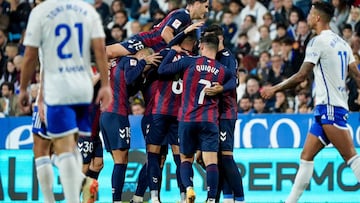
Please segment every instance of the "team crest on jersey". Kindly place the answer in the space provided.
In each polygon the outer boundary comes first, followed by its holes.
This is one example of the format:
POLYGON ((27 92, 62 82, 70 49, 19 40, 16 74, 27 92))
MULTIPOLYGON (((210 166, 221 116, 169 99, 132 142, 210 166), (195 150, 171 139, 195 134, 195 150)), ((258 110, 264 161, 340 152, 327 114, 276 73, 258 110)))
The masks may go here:
POLYGON ((230 53, 228 51, 224 51, 222 54, 225 56, 230 56, 230 53))
POLYGON ((176 29, 180 28, 179 27, 182 23, 180 20, 176 19, 175 20, 172 24, 172 26, 176 29))
POLYGON ((137 64, 137 60, 133 59, 130 59, 130 66, 136 66, 137 64))

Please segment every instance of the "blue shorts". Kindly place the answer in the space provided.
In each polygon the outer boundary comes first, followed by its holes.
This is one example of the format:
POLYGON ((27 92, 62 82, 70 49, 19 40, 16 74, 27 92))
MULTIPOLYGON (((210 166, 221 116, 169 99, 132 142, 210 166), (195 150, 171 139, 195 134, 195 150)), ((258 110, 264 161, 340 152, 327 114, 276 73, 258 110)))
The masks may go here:
MULTIPOLYGON (((142 131, 145 138, 146 140, 146 136, 149 132, 150 128, 153 118, 152 119, 152 114, 144 116, 143 117, 141 123, 142 131)), ((161 145, 160 155, 167 155, 168 153, 168 145, 166 137, 161 145)))
POLYGON ((51 137, 61 137, 78 132, 79 135, 90 136, 91 132, 91 124, 89 118, 89 105, 62 105, 50 106, 46 105, 45 110, 45 114, 47 130, 47 134, 51 137))
POLYGON ((164 145, 167 138, 167 140, 169 145, 179 145, 178 126, 178 124, 177 117, 175 116, 156 114, 152 115, 153 119, 152 123, 150 126, 150 130, 147 136, 146 137, 146 143, 149 144, 160 145, 164 145))
POLYGON ((127 40, 120 43, 120 45, 121 45, 132 54, 134 54, 140 50, 145 48, 145 46, 141 40, 141 39, 136 36, 138 35, 136 35, 127 40))
POLYGON ((315 118, 310 129, 310 133, 318 137, 320 140, 324 145, 328 145, 330 142, 325 133, 322 127, 322 125, 326 124, 333 125, 339 128, 346 129, 348 129, 347 126, 348 111, 345 109, 341 107, 336 107, 328 105, 316 105, 314 111, 314 116, 315 118))
POLYGON ((48 136, 46 132, 46 128, 45 123, 40 120, 40 116, 38 110, 38 106, 34 106, 34 110, 32 116, 32 133, 33 133, 40 136, 41 137, 46 139, 50 139, 52 138, 48 136))
POLYGON ((78 148, 83 158, 83 163, 85 164, 89 164, 93 158, 98 157, 103 157, 103 150, 102 143, 100 139, 99 135, 95 136, 79 136, 78 143, 78 148))
POLYGON ((106 150, 109 152, 113 151, 111 150, 125 149, 129 149, 130 147, 130 126, 129 121, 127 116, 122 116, 115 113, 106 112, 102 112, 100 118, 100 127, 104 142, 106 150))
POLYGON ((149 115, 144 115, 142 118, 141 123, 141 127, 144 138, 146 137, 149 132, 152 121, 152 116, 151 114, 149 115))
POLYGON ((219 151, 233 151, 234 145, 234 132, 236 119, 220 119, 219 125, 219 129, 220 137, 219 135, 220 146, 219 151))
POLYGON ((179 122, 179 128, 180 152, 185 155, 193 155, 196 151, 198 149, 205 152, 218 152, 219 146, 219 129, 217 124, 208 122, 179 122))

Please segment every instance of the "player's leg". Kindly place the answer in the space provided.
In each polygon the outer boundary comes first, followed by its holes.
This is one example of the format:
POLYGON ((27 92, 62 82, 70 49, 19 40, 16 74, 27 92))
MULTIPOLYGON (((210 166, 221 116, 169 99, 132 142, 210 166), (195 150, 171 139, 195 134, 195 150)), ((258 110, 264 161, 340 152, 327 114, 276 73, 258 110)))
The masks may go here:
POLYGON ((99 135, 100 131, 100 116, 101 112, 100 110, 100 106, 96 104, 92 104, 91 108, 90 109, 90 120, 92 123, 92 130, 91 137, 92 147, 92 151, 90 155, 91 159, 88 168, 89 169, 85 172, 86 176, 93 178, 97 180, 100 172, 102 169, 104 165, 103 158, 103 148, 101 140, 99 135))
POLYGON ((312 132, 316 132, 315 129, 317 129, 321 132, 321 126, 319 125, 313 124, 312 128, 308 134, 301 154, 301 158, 299 167, 290 193, 286 201, 284 202, 289 203, 297 202, 301 195, 308 185, 311 179, 313 173, 314 165, 313 160, 316 155, 320 150, 324 148, 324 143, 322 143, 318 137, 311 133, 312 132))
MULTIPOLYGON (((135 193, 130 201, 132 203, 142 203, 143 201, 143 197, 148 186, 148 181, 146 169, 147 169, 147 162, 145 162, 142 167, 139 174, 137 183, 137 187, 135 193)), ((141 127, 144 138, 145 140, 148 133, 152 122, 152 118, 151 114, 149 115, 144 115, 141 121, 141 127)))
MULTIPOLYGON (((53 142, 54 150, 58 155, 58 165, 60 177, 63 188, 65 199, 69 202, 79 202, 79 198, 80 190, 84 177, 79 166, 75 153, 76 148, 75 135, 79 130, 78 123, 78 108, 74 106, 47 106, 46 114, 46 118, 48 130, 48 135, 53 137, 53 142)), ((90 124, 88 124, 88 131, 90 134, 90 124)), ((82 113, 86 114, 87 108, 85 111, 84 108, 82 113)))
POLYGON ((203 158, 206 168, 206 176, 208 189, 207 202, 210 203, 215 203, 216 196, 218 188, 219 171, 217 163, 218 163, 219 136, 219 129, 217 125, 213 123, 204 122, 200 124, 202 128, 200 134, 199 132, 200 144, 203 158))
POLYGON ((113 203, 121 202, 122 191, 124 183, 126 170, 128 161, 128 150, 130 147, 130 137, 129 133, 130 131, 130 127, 128 119, 126 116, 121 116, 114 113, 105 112, 101 114, 100 121, 101 132, 102 132, 104 139, 105 146, 107 151, 111 153, 114 163, 112 177, 113 203))
POLYGON ((179 135, 180 157, 181 160, 180 171, 181 180, 183 185, 186 189, 186 203, 194 203, 196 195, 193 186, 193 180, 194 172, 192 166, 194 159, 194 155, 196 151, 198 144, 198 139, 193 135, 197 135, 197 130, 198 126, 188 122, 179 122, 179 131, 178 129, 179 135))
POLYGON ((147 162, 148 166, 147 169, 148 180, 150 191, 152 201, 159 201, 159 182, 161 174, 161 170, 160 168, 159 161, 161 158, 160 152, 161 148, 161 144, 162 144, 168 129, 167 117, 163 115, 155 114, 153 117, 153 121, 148 134, 146 137, 147 149, 147 162))
POLYGON ((55 202, 55 200, 53 192, 53 186, 54 174, 52 165, 50 157, 50 151, 51 141, 52 140, 43 138, 38 135, 34 133, 33 136, 33 149, 35 161, 37 176, 42 193, 44 197, 44 202, 48 202, 51 203, 55 202))
POLYGON ((350 166, 354 173, 358 181, 359 183, 360 181, 360 159, 355 149, 352 138, 351 139, 350 133, 346 125, 346 120, 344 119, 345 115, 344 116, 341 110, 338 113, 335 109, 335 123, 331 125, 327 124, 323 125, 323 128, 328 138, 331 142, 336 148, 339 152, 348 165, 350 166))
POLYGON ((232 192, 234 195, 235 203, 240 202, 244 202, 244 193, 243 189, 242 178, 237 166, 234 160, 233 155, 234 136, 235 120, 225 119, 221 119, 219 124, 220 132, 220 145, 221 157, 219 169, 221 173, 225 178, 224 182, 229 185, 232 190, 225 193, 225 190, 223 191, 224 197, 232 197, 232 192))
POLYGON ((169 132, 167 136, 168 141, 171 146, 173 155, 173 158, 176 165, 176 172, 177 182, 180 192, 181 202, 185 202, 186 200, 186 195, 185 197, 186 189, 182 183, 181 179, 180 170, 181 161, 180 156, 179 140, 178 129, 179 127, 178 122, 176 117, 173 117, 172 120, 171 124, 169 128, 169 132))
POLYGON ((51 146, 51 141, 50 137, 46 135, 46 131, 45 124, 41 121, 37 106, 35 106, 32 121, 33 143, 33 150, 35 161, 37 176, 43 196, 44 196, 44 202, 48 202, 51 203, 55 202, 53 191, 53 184, 54 176, 51 159, 50 160, 51 146))

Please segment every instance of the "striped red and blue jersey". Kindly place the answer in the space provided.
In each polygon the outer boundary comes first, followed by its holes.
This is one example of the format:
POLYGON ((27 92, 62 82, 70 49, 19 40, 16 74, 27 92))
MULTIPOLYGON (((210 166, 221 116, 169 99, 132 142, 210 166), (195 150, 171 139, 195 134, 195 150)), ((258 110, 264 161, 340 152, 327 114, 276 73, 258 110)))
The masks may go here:
POLYGON ((147 116, 152 114, 152 110, 154 105, 155 99, 155 95, 157 88, 158 84, 158 74, 156 69, 150 69, 144 73, 144 78, 142 86, 142 91, 146 108, 145 109, 144 116, 147 116))
POLYGON ((218 61, 203 56, 193 57, 185 57, 176 62, 172 63, 168 58, 174 50, 173 49, 163 61, 158 70, 158 74, 172 74, 180 72, 183 72, 183 90, 181 102, 181 107, 179 111, 178 118, 179 121, 188 122, 207 122, 218 123, 219 115, 218 103, 219 99, 217 95, 213 97, 205 95, 204 88, 211 87, 214 82, 217 82, 222 85, 230 79, 231 73, 218 61))
POLYGON ((113 101, 105 111, 105 112, 109 112, 116 113, 123 116, 128 116, 129 112, 129 104, 128 100, 129 96, 129 85, 136 80, 141 73, 146 64, 144 60, 139 61, 135 58, 124 56, 126 57, 121 57, 111 63, 110 72, 110 82, 112 90, 113 96, 113 101))
POLYGON ((167 46, 167 44, 163 39, 161 36, 163 29, 167 26, 173 29, 173 34, 174 36, 181 32, 184 29, 191 24, 192 21, 190 17, 189 11, 185 9, 177 9, 168 14, 160 23, 155 26, 150 31, 142 32, 138 33, 140 34, 135 35, 138 40, 142 41, 144 45, 151 48, 156 52, 158 52, 163 49, 167 46))
POLYGON ((225 48, 217 53, 216 60, 217 60, 226 67, 230 71, 232 75, 231 80, 228 84, 232 83, 231 84, 231 86, 224 87, 224 90, 223 97, 220 98, 219 106, 220 114, 220 119, 237 119, 237 95, 236 91, 237 71, 237 61, 236 59, 229 49, 225 48))
MULTIPOLYGON (((178 116, 178 111, 180 107, 181 103, 181 95, 183 87, 183 83, 182 78, 180 73, 175 73, 177 74, 159 76, 159 79, 157 85, 155 96, 155 100, 152 112, 154 114, 158 114, 174 116, 178 116)), ((179 54, 175 53, 172 57, 171 62, 175 62, 187 55, 184 53, 179 54)), ((164 59, 170 51, 170 49, 165 49, 160 52, 164 59)))

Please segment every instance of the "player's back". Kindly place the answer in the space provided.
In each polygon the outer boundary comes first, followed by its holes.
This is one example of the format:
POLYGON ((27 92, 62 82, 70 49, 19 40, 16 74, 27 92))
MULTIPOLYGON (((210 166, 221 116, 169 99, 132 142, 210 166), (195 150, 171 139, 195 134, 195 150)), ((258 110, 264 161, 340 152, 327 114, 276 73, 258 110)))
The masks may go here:
POLYGON ((202 56, 203 57, 184 58, 184 60, 192 60, 190 66, 184 71, 183 80, 183 88, 182 101, 181 108, 179 112, 179 120, 187 122, 210 122, 217 123, 219 115, 218 108, 218 96, 212 97, 205 95, 205 88, 211 87, 214 82, 219 82, 217 83, 223 84, 225 80, 229 75, 222 64, 215 60, 202 56))
POLYGON ((161 50, 166 47, 167 43, 165 42, 161 36, 163 29, 167 26, 173 29, 174 33, 172 34, 175 36, 183 30, 189 25, 191 24, 191 20, 189 12, 185 9, 177 9, 168 14, 159 24, 154 26, 154 28, 149 31, 145 32, 142 32, 138 34, 141 39, 147 47, 151 47, 155 52, 159 52, 161 50))
POLYGON ((90 53, 91 39, 96 38, 103 38, 104 34, 101 24, 101 20, 99 16, 91 5, 81 0, 48 0, 34 8, 30 16, 29 25, 26 32, 25 45, 39 47, 44 55, 43 59, 45 100, 49 105, 66 104, 79 104, 90 103, 93 95, 91 75, 90 53))
POLYGON ((346 92, 346 80, 348 72, 348 64, 354 61, 354 58, 350 46, 339 36, 330 30, 323 31, 308 44, 305 61, 310 58, 318 59, 314 69, 315 79, 316 105, 325 104, 342 107, 348 110, 348 103, 347 105, 348 96, 346 92))
POLYGON ((110 69, 110 83, 112 91, 113 97, 113 101, 105 111, 105 112, 109 112, 118 114, 124 116, 128 116, 129 110, 128 96, 128 91, 127 86, 125 80, 125 69, 126 63, 130 62, 129 61, 129 57, 125 56, 112 61, 110 69))
MULTIPOLYGON (((237 119, 237 98, 236 87, 234 87, 234 88, 223 93, 223 97, 221 98, 219 108, 220 106, 220 118, 223 119, 237 119)), ((235 80, 237 79, 237 62, 235 57, 231 52, 229 49, 225 48, 217 53, 216 58, 219 62, 225 66, 231 73, 233 77, 232 79, 235 80)), ((236 81, 234 81, 235 83, 236 85, 236 81)))

